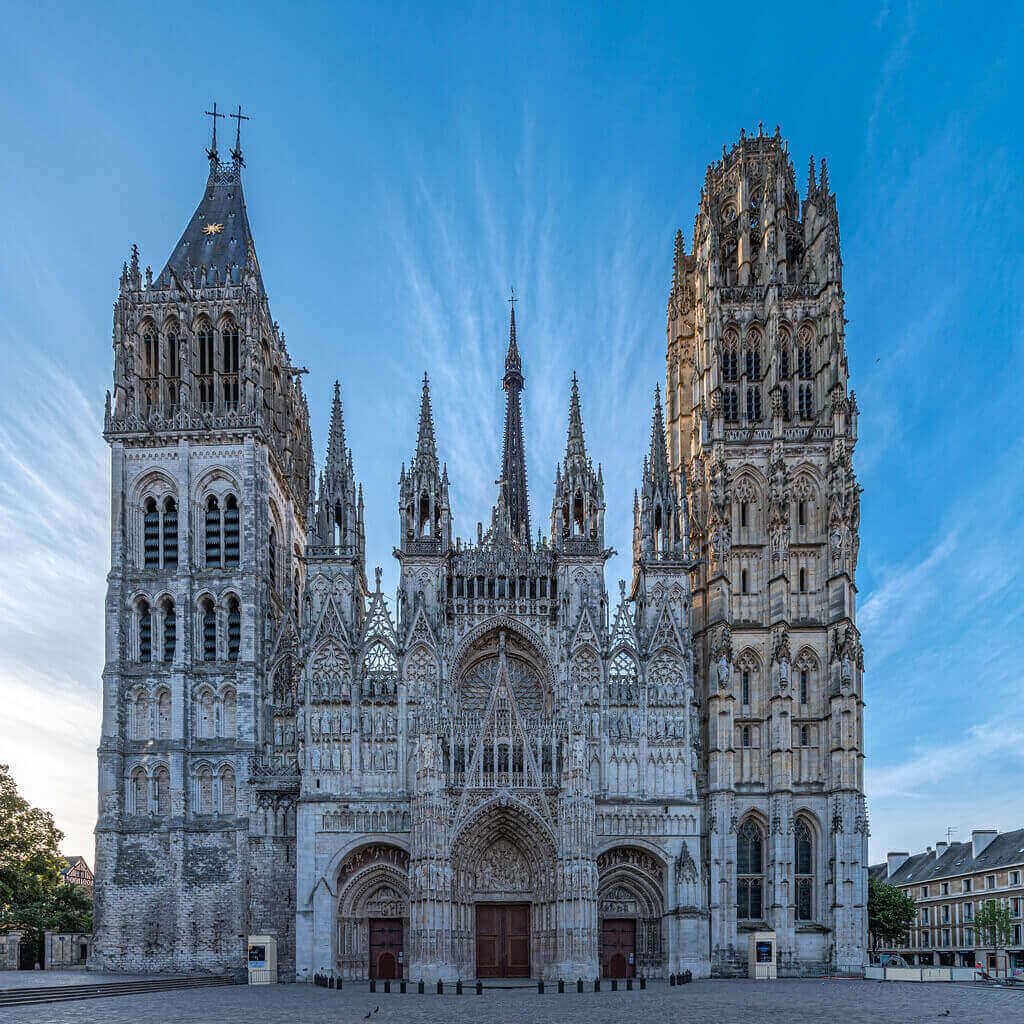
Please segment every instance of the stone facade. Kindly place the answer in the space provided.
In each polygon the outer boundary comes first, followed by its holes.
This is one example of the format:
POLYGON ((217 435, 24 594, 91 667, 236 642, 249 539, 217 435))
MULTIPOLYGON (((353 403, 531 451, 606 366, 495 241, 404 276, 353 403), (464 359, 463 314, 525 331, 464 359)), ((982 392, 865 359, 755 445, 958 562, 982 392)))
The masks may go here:
MULTIPOLYGON (((706 308, 724 309, 719 279, 679 249, 670 307, 668 429, 656 394, 650 444, 635 502, 633 581, 612 598, 605 589, 604 482, 586 451, 578 381, 570 386, 566 455, 557 470, 548 536, 531 535, 520 399, 525 383, 513 307, 503 382, 507 403, 500 483, 490 523, 470 543, 453 537, 448 475, 435 439, 429 385, 424 377, 416 449, 399 482, 398 596, 393 609, 365 569, 365 516, 336 384, 326 462, 316 477, 302 381, 270 312, 242 198, 240 145, 223 164, 213 143, 205 195, 165 268, 155 280, 134 252, 123 270, 114 319, 115 372, 104 431, 112 451, 112 569, 109 577, 92 964, 111 970, 239 970, 245 934, 276 934, 282 976, 397 974, 430 979, 518 973, 547 978, 733 969, 743 927, 777 926, 787 969, 863 963, 864 812, 860 781, 860 660, 852 609, 856 490, 849 468, 854 410, 846 395, 841 335, 813 351, 834 353, 839 385, 822 369, 820 388, 845 411, 819 424, 749 426, 740 436, 710 415, 717 369, 704 367, 718 341, 696 344, 684 321, 712 332, 706 308), (729 562, 710 543, 706 493, 724 459, 732 480, 761 484, 781 461, 785 496, 813 481, 813 522, 824 528, 833 484, 847 503, 837 563, 823 534, 791 536, 778 600, 732 614, 729 562), (788 592, 788 566, 819 558, 817 602, 788 592), (745 838, 743 879, 736 878, 737 838, 757 826, 757 857, 745 838), (799 707, 793 689, 811 664, 813 703, 799 707), (810 887, 810 919, 794 905, 810 887), (747 726, 759 729, 756 745, 739 738, 747 726), (813 724, 815 744, 793 739, 813 724), (748 703, 738 699, 757 671, 748 703)), ((816 282, 792 314, 795 325, 842 326, 841 289, 816 282)), ((786 261, 743 301, 777 331, 786 261)), ((817 227, 807 245, 830 252, 836 267, 838 236, 817 227)), ((754 535, 733 539, 731 558, 759 558, 754 535)), ((753 517, 768 517, 767 493, 744 498, 753 517)), ((740 492, 724 481, 720 509, 740 492)), ((816 185, 817 209, 835 212, 816 185)))

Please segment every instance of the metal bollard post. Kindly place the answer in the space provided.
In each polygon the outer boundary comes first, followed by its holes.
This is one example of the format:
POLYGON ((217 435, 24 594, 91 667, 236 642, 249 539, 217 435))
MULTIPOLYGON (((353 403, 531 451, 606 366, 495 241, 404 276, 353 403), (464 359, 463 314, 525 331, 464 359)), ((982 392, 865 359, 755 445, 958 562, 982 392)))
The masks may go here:
POLYGON ((421 978, 418 983, 418 994, 424 994, 425 989, 424 984, 424 980, 421 978))
POLYGON ((675 987, 676 983, 676 975, 672 972, 669 977, 669 981, 670 987, 675 987))
POLYGON ((463 995, 463 986, 461 978, 458 978, 456 985, 456 995, 463 995))
POLYGON ((483 990, 482 981, 477 980, 476 985, 476 995, 481 997, 483 990))
POLYGON ((538 994, 543 995, 545 990, 544 985, 544 980, 539 978, 538 983, 538 994))
POLYGON ((580 994, 583 992, 583 981, 582 977, 579 977, 577 983, 577 993, 580 994))
POLYGON ((601 992, 601 980, 599 976, 594 979, 594 992, 601 992))
POLYGON ((444 991, 443 980, 438 978, 437 985, 437 994, 442 995, 444 991))
MULTIPOLYGON (((370 985, 369 989, 370 993, 376 993, 376 979, 371 977, 370 981, 370 985)), ((332 981, 333 983, 333 978, 332 981)))
POLYGON ((563 979, 558 979, 558 994, 564 994, 565 990, 565 983, 563 979))
POLYGON ((407 990, 407 984, 406 979, 402 978, 400 982, 400 993, 405 994, 407 990))
POLYGON ((385 979, 384 984, 384 994, 390 994, 391 990, 391 983, 389 979, 385 979))
POLYGON ((639 981, 639 986, 641 990, 645 990, 647 982, 646 976, 641 975, 639 981))
POLYGON ((626 980, 626 991, 633 991, 633 980, 630 976, 626 980))
POLYGON ((611 982, 611 992, 618 992, 618 979, 613 978, 611 982))
POLYGON ((342 990, 343 986, 343 978, 339 977, 336 981, 336 986, 335 986, 337 990, 342 990))

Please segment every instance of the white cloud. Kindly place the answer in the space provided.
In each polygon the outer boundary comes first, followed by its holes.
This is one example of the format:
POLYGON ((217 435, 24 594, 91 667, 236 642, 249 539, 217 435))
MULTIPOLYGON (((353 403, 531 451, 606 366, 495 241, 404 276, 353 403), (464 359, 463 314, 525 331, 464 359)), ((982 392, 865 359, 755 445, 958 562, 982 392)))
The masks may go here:
POLYGON ((103 647, 105 577, 108 567, 109 472, 99 413, 63 369, 37 356, 25 355, 5 395, 0 440, 0 702, 4 709, 0 737, 0 757, 10 765, 25 797, 54 812, 59 827, 67 833, 63 849, 92 857, 96 799, 95 787, 103 647))

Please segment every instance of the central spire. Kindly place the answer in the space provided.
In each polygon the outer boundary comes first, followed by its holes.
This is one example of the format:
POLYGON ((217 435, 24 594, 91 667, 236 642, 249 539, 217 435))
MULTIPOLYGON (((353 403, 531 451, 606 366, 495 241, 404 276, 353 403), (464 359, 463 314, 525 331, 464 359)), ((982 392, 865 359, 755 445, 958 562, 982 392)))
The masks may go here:
POLYGON ((509 300, 511 307, 509 340, 503 382, 506 398, 502 472, 500 482, 499 507, 510 536, 528 545, 530 540, 529 505, 527 486, 520 397, 524 382, 521 359, 516 340, 515 300, 514 290, 509 300))

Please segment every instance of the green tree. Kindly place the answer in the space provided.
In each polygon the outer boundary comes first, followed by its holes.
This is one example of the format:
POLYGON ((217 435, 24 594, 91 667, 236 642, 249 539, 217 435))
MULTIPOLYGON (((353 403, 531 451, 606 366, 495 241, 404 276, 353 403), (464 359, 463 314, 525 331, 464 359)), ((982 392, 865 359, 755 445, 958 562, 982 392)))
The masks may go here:
POLYGON ((869 879, 868 888, 868 928, 872 954, 876 953, 880 945, 898 945, 905 934, 915 921, 916 909, 914 900, 897 887, 877 879, 869 879))
POLYGON ((65 862, 58 849, 63 836, 49 812, 34 807, 21 796, 8 766, 0 763, 0 931, 19 930, 27 933, 26 939, 40 950, 44 931, 48 930, 86 932, 92 929, 92 903, 88 893, 64 880, 61 874, 65 862))
POLYGON ((1010 911, 1008 906, 994 899, 987 899, 978 909, 975 916, 974 927, 979 946, 992 949, 993 954, 997 954, 1000 946, 1005 947, 1012 940, 1013 928, 1010 911))

